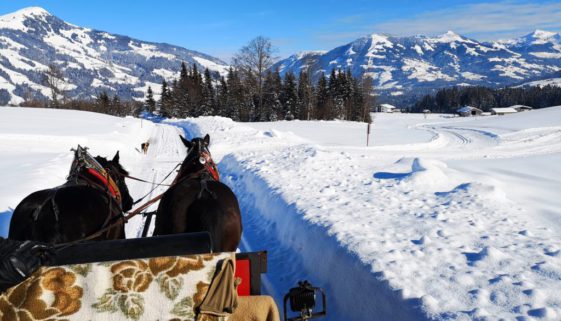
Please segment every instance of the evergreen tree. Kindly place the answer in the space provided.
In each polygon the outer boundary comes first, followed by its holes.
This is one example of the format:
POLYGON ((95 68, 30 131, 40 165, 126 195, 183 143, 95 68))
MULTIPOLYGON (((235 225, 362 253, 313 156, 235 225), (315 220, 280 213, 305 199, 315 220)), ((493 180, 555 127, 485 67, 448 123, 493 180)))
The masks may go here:
POLYGON ((96 100, 96 107, 97 111, 102 113, 109 114, 110 110, 110 99, 108 95, 105 91, 102 91, 98 96, 96 100))
POLYGON ((228 90, 227 106, 225 112, 225 116, 237 121, 241 121, 240 110, 244 99, 243 94, 243 90, 242 86, 241 81, 237 72, 230 66, 228 74, 227 82, 226 82, 228 90))
POLYGON ((226 81, 223 75, 220 79, 219 86, 218 84, 216 103, 216 108, 214 114, 220 116, 227 116, 229 89, 226 81))
POLYGON ((168 106, 168 110, 170 117, 184 118, 189 116, 189 106, 184 99, 184 95, 186 95, 186 93, 181 87, 179 82, 176 78, 172 83, 171 87, 169 87, 168 92, 168 97, 167 95, 168 100, 167 104, 168 106))
POLYGON ((162 81, 161 98, 160 96, 159 110, 159 114, 164 117, 168 117, 167 118, 171 117, 171 94, 168 88, 168 85, 165 79, 162 81))
POLYGON ((330 101, 327 102, 330 107, 330 113, 326 117, 326 119, 344 119, 344 102, 343 98, 341 85, 337 76, 335 69, 332 69, 329 80, 328 89, 329 93, 330 101))
POLYGON ((262 107, 260 113, 260 121, 277 121, 282 113, 282 106, 280 98, 280 86, 283 85, 279 83, 280 81, 280 75, 278 71, 272 72, 269 69, 266 73, 263 85, 263 98, 262 107))
POLYGON ((279 70, 277 69, 271 73, 271 81, 272 81, 270 90, 274 95, 271 107, 271 111, 268 120, 273 121, 281 120, 285 118, 287 111, 283 108, 285 107, 282 103, 282 97, 283 85, 279 70))
POLYGON ((151 113, 154 113, 156 109, 156 101, 155 101, 153 96, 153 92, 150 86, 149 86, 147 91, 147 95, 145 101, 146 110, 151 113))
POLYGON ((298 119, 305 120, 310 120, 312 116, 313 87, 311 83, 308 71, 301 70, 299 75, 298 86, 298 93, 297 91, 298 99, 298 106, 299 114, 294 114, 298 119))
POLYGON ((359 113, 358 111, 359 107, 355 104, 354 99, 354 90, 358 89, 358 80, 352 76, 350 69, 347 69, 345 73, 341 72, 338 74, 339 82, 341 85, 341 93, 343 101, 344 111, 344 119, 351 120, 356 120, 355 118, 359 113))
POLYGON ((190 100, 190 88, 191 90, 189 75, 186 64, 182 62, 180 70, 180 75, 178 80, 174 83, 172 93, 173 91, 172 98, 174 108, 177 112, 179 117, 188 117, 193 116, 193 107, 190 100))
POLYGON ((283 117, 283 118, 289 120, 294 119, 295 115, 299 115, 300 113, 298 102, 298 99, 296 82, 295 75, 290 71, 285 74, 285 78, 282 90, 283 117))
POLYGON ((215 94, 212 82, 212 78, 210 72, 208 68, 206 68, 204 74, 204 82, 202 92, 201 115, 204 116, 209 116, 214 114, 215 110, 215 94))
POLYGON ((329 88, 327 80, 324 73, 322 73, 318 81, 316 97, 316 110, 315 114, 316 119, 323 119, 325 120, 330 119, 331 111, 332 106, 331 101, 329 94, 329 88))

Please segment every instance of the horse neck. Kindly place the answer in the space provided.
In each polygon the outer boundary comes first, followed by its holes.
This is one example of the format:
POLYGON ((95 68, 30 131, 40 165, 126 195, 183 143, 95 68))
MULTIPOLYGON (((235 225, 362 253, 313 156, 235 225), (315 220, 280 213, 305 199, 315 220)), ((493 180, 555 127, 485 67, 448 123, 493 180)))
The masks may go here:
POLYGON ((179 170, 179 171, 174 181, 174 182, 178 182, 180 180, 185 179, 194 175, 195 175, 205 168, 196 168, 199 167, 195 164, 191 162, 187 162, 188 157, 187 156, 183 163, 179 170))

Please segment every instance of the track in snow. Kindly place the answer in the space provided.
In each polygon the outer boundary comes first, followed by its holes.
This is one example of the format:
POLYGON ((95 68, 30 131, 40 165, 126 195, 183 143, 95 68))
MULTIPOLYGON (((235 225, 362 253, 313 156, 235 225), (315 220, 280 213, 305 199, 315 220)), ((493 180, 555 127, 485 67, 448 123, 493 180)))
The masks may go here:
MULTIPOLYGON (((151 191, 157 183, 170 184, 176 175, 173 173, 163 182, 164 177, 171 172, 178 163, 182 161, 185 156, 185 148, 178 138, 182 131, 175 127, 166 125, 156 124, 150 136, 146 138, 150 143, 148 151, 140 165, 138 170, 130 175, 152 181, 152 184, 135 181, 128 181, 129 187, 131 194, 135 200, 149 193, 143 201, 149 200, 163 192, 169 187, 165 186, 160 186, 151 191)), ((135 216, 126 224, 126 231, 127 237, 141 237, 144 226, 144 216, 135 216)), ((158 202, 145 210, 148 212, 157 210, 158 202)), ((154 216, 151 225, 148 235, 151 235, 154 228, 155 220, 154 216)))

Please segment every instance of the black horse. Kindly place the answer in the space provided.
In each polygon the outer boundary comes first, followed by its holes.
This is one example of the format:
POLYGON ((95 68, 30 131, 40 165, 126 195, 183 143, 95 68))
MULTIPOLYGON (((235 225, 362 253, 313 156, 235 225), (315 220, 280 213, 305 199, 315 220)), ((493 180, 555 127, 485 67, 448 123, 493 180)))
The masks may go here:
POLYGON ((66 183, 55 188, 38 191, 31 194, 18 204, 11 218, 9 233, 9 238, 17 240, 31 240, 54 244, 64 243, 84 239, 113 224, 106 232, 94 238, 96 240, 125 239, 124 225, 120 219, 123 213, 131 209, 133 202, 125 182, 125 177, 128 173, 119 162, 119 151, 111 161, 97 155, 94 159, 103 167, 118 189, 107 184, 110 180, 89 171, 84 168, 75 173, 71 173, 66 183))
POLYGON ((164 194, 158 207, 155 225, 154 235, 161 235, 190 232, 208 231, 213 239, 213 252, 236 251, 241 238, 242 228, 241 216, 238 202, 236 197, 229 187, 219 181, 218 172, 208 149, 210 138, 207 134, 203 139, 195 138, 190 141, 180 137, 188 151, 177 176, 171 186, 164 194))

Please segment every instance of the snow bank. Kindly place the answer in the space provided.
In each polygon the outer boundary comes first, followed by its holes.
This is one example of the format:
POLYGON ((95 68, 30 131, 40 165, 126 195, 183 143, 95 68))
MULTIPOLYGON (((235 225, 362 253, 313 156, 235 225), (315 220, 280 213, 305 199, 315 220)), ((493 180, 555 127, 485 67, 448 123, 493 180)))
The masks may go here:
MULTIPOLYGON (((405 134, 411 128, 428 131, 432 135, 414 144, 390 145, 373 147, 341 146, 339 141, 321 141, 322 133, 332 130, 320 122, 265 124, 239 124, 217 118, 201 118, 174 122, 194 136, 211 134, 211 149, 220 160, 219 169, 238 196, 244 211, 244 249, 268 249, 270 254, 267 289, 278 298, 298 279, 307 278, 328 289, 334 312, 329 319, 370 320, 374 317, 381 319, 418 320, 430 319, 445 320, 485 319, 490 320, 536 317, 553 319, 561 313, 561 301, 556 291, 560 284, 558 268, 561 262, 559 231, 542 226, 528 215, 527 209, 514 202, 497 179, 462 172, 448 166, 450 159, 465 162, 488 157, 516 158, 545 143, 532 139, 524 146, 527 136, 512 137, 510 143, 501 134, 533 130, 550 121, 536 116, 534 123, 526 121, 524 129, 500 118, 490 119, 487 126, 475 126, 459 120, 442 118, 422 121, 408 128, 392 129, 405 134), (314 132, 315 139, 293 137, 306 132, 314 132), (515 141, 519 148, 504 147, 515 141)), ((339 135, 351 142, 357 138, 348 131, 340 130, 339 135)), ((550 148, 542 151, 549 154, 559 152, 550 148)))

